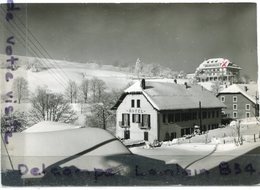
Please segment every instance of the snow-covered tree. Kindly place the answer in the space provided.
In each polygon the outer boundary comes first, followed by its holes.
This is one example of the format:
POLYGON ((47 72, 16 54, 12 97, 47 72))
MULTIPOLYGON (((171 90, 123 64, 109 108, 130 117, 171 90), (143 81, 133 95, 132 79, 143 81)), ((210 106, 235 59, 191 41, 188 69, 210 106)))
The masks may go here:
POLYGON ((73 103, 74 100, 74 103, 77 103, 78 90, 78 86, 77 86, 76 82, 69 80, 65 93, 66 97, 70 100, 70 103, 73 103))
POLYGON ((61 94, 54 93, 50 92, 47 88, 43 88, 41 87, 36 90, 36 92, 32 97, 31 102, 32 108, 30 111, 30 118, 33 122, 37 123, 37 122, 46 120, 49 121, 61 122, 68 123, 72 123, 77 119, 77 115, 76 114, 72 109, 68 100, 64 99, 63 95, 61 94))
POLYGON ((29 94, 28 86, 28 82, 25 78, 21 77, 18 77, 14 79, 13 86, 12 85, 14 93, 14 94, 16 98, 17 99, 19 104, 20 104, 21 100, 23 100, 27 98, 29 94))
POLYGON ((90 81, 90 82, 92 94, 92 99, 94 103, 100 102, 103 95, 105 91, 106 87, 106 85, 104 81, 99 79, 95 77, 90 81))
POLYGON ((89 83, 90 83, 88 79, 84 79, 81 84, 80 87, 81 92, 83 96, 84 103, 87 103, 89 92, 89 83))

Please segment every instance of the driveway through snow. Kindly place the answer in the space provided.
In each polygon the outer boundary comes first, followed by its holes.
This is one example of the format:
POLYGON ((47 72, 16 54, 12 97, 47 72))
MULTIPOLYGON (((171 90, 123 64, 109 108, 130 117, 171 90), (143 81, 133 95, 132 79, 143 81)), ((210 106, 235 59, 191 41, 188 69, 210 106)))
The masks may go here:
POLYGON ((130 148, 130 149, 132 153, 140 155, 159 160, 165 161, 166 164, 173 164, 178 163, 183 169, 191 163, 204 157, 210 154, 214 151, 216 145, 212 144, 195 143, 191 143, 189 144, 179 144, 170 146, 154 148, 152 149, 147 149, 142 147, 138 147, 130 148))
POLYGON ((130 148, 132 153, 160 160, 165 161, 166 164, 179 164, 183 168, 191 171, 190 175, 194 175, 195 170, 199 171, 202 170, 209 170, 217 166, 222 162, 227 162, 247 153, 255 148, 260 146, 260 141, 255 143, 245 143, 241 146, 237 146, 233 143, 227 144, 206 144, 198 143, 180 144, 163 147, 160 147, 151 149, 147 149, 142 147, 138 147, 130 148))

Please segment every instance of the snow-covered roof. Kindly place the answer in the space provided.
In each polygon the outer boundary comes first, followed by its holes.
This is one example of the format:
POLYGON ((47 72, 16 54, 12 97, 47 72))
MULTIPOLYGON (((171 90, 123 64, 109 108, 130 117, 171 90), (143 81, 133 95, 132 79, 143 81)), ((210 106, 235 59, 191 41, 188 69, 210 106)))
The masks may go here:
POLYGON ((247 98, 254 103, 256 103, 256 97, 255 99, 256 94, 258 91, 258 85, 256 84, 234 84, 222 90, 218 95, 223 94, 225 94, 230 93, 228 94, 240 93, 246 97, 247 98), (247 87, 247 92, 246 90, 247 87))
MULTIPOLYGON (((106 156, 114 155, 131 154, 129 150, 116 138, 111 134, 103 129, 95 128, 77 128, 79 129, 69 130, 55 131, 43 133, 13 133, 9 139, 9 143, 6 145, 15 170, 17 170, 20 163, 28 167, 29 171, 21 177, 33 177, 30 171, 30 169, 35 167, 42 168, 43 163, 46 169, 54 164, 64 167, 67 166, 74 166, 80 169, 94 170, 94 168, 106 168, 109 164, 109 160, 106 160, 106 156)), ((10 162, 5 151, 3 151, 2 167, 3 171, 7 169, 11 170, 10 162)), ((42 177, 42 173, 37 177, 42 177)))
POLYGON ((155 109, 160 110, 167 110, 188 109, 195 109, 199 107, 199 102, 201 102, 202 108, 216 108, 227 107, 223 103, 210 92, 202 87, 198 85, 191 85, 187 88, 182 84, 171 83, 167 82, 145 81, 145 89, 141 88, 140 82, 137 82, 125 90, 125 96, 122 96, 118 103, 113 108, 117 108, 123 100, 128 93, 139 93, 143 94, 155 109))
POLYGON ((199 70, 206 68, 221 68, 222 64, 225 63, 226 63, 228 67, 234 67, 238 69, 242 69, 240 67, 233 63, 229 60, 224 58, 212 58, 210 59, 205 60, 199 65, 200 66, 196 69, 199 70))
POLYGON ((58 122, 46 121, 42 121, 38 123, 27 129, 22 132, 25 133, 33 133, 38 132, 36 133, 43 132, 59 131, 62 130, 68 130, 80 128, 82 126, 77 126, 69 124, 62 123, 58 122))

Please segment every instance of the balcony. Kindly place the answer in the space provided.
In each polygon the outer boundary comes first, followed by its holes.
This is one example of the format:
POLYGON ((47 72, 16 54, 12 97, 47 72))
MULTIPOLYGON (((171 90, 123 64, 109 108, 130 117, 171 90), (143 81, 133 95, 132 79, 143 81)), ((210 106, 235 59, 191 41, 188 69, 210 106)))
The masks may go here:
POLYGON ((122 128, 130 128, 130 125, 126 123, 124 123, 121 121, 119 121, 119 126, 122 128))
POLYGON ((138 123, 138 127, 141 129, 150 129, 150 126, 148 125, 143 125, 140 123, 138 123))

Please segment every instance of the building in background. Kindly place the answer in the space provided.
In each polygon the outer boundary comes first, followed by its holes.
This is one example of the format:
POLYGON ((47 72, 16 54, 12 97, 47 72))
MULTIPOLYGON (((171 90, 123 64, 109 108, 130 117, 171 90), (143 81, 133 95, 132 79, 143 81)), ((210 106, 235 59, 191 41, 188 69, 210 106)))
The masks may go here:
POLYGON ((239 79, 240 75, 240 72, 241 68, 237 65, 231 62, 230 60, 222 58, 211 58, 213 59, 204 60, 206 61, 202 62, 196 70, 195 75, 196 80, 199 82, 218 81, 219 81, 223 84, 230 84, 237 83, 239 79))
POLYGON ((145 81, 143 78, 142 82, 138 81, 127 89, 126 89, 113 108, 117 110, 116 117, 116 136, 123 139, 142 140, 152 142, 155 140, 163 141, 164 140, 169 140, 193 133, 193 131, 195 126, 200 126, 201 131, 204 131, 217 128, 221 122, 221 116, 220 118, 221 109, 226 106, 209 91, 198 85, 177 84, 177 80, 174 82, 167 82, 145 81))
POLYGON ((228 118, 238 119, 254 117, 258 117, 259 115, 259 108, 258 97, 259 99, 258 91, 258 87, 257 83, 251 83, 249 84, 234 84, 224 89, 220 92, 219 92, 217 96, 220 100, 222 102, 227 106, 226 109, 223 109, 223 114, 228 118))

